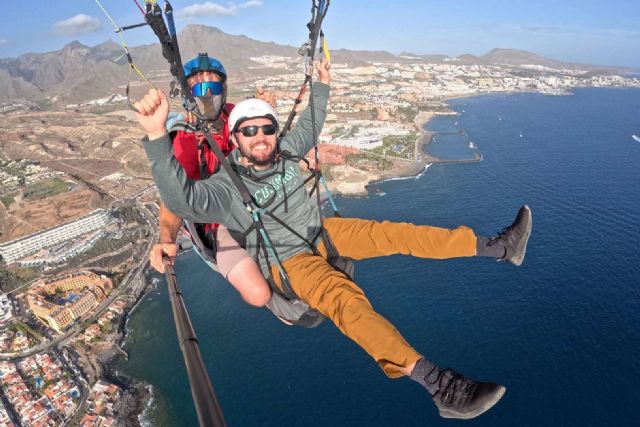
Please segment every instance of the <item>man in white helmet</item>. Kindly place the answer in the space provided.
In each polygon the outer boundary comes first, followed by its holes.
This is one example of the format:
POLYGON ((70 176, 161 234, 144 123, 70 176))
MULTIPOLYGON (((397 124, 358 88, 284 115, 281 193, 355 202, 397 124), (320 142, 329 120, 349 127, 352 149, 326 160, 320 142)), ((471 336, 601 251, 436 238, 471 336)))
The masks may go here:
MULTIPOLYGON (((176 241, 179 230, 184 227, 190 236, 197 254, 215 271, 219 272, 239 293, 246 303, 256 306, 263 306, 271 299, 271 292, 258 266, 246 252, 230 235, 224 226, 214 223, 197 223, 186 221, 169 210, 164 204, 160 202, 159 221, 159 242, 153 246, 150 252, 150 265, 160 272, 164 272, 163 256, 173 257, 177 255, 178 248, 176 241)), ((221 62, 205 53, 200 54, 184 64, 183 69, 188 84, 204 115, 207 119, 211 132, 211 137, 223 154, 227 155, 233 148, 229 140, 228 119, 234 105, 226 102, 227 92, 227 72, 221 62)), ((193 124, 189 119, 176 114, 176 120, 172 120, 167 130, 172 143, 174 156, 183 168, 190 179, 203 179, 215 173, 219 167, 218 160, 203 134, 195 131, 193 124)), ((255 95, 262 99, 275 103, 274 94, 258 88, 255 95)))
MULTIPOLYGON (((237 104, 229 118, 229 127, 235 146, 228 159, 250 192, 255 206, 264 209, 263 222, 272 244, 273 253, 260 252, 260 240, 253 225, 253 220, 230 176, 223 171, 203 181, 190 181, 174 159, 164 126, 168 112, 165 94, 151 90, 136 106, 140 112, 137 118, 147 133, 144 143, 156 183, 164 201, 171 210, 186 218, 200 222, 215 221, 225 225, 233 233, 248 233, 245 244, 248 251, 260 265, 265 276, 272 278, 274 295, 283 292, 283 280, 273 259, 276 254, 297 297, 332 320, 336 327, 365 350, 391 378, 407 376, 427 389, 443 418, 474 418, 490 408, 504 395, 505 387, 495 383, 474 381, 450 369, 441 369, 411 347, 394 326, 374 310, 363 292, 351 279, 328 262, 324 243, 316 241, 322 224, 318 206, 308 196, 297 158, 306 155, 313 145, 311 107, 307 108, 300 117, 295 128, 278 142, 278 117, 268 104, 258 100, 248 100, 237 104), (311 250, 303 240, 315 241, 318 253, 311 250)), ((454 230, 404 223, 380 222, 350 218, 326 218, 323 225, 339 254, 356 260, 398 254, 437 259, 458 257, 487 256, 508 261, 516 265, 522 264, 531 227, 531 212, 525 205, 520 210, 514 223, 492 239, 476 236, 470 228, 462 226, 454 230)), ((317 68, 320 82, 314 83, 313 102, 317 136, 324 123, 329 92, 330 75, 328 62, 324 61, 317 68)))

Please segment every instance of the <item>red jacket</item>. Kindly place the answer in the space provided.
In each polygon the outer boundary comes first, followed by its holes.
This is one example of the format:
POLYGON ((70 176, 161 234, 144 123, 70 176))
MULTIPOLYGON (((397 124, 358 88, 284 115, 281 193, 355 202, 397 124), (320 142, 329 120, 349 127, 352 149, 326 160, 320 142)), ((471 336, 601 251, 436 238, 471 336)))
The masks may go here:
MULTIPOLYGON (((205 163, 208 176, 218 171, 218 160, 214 153, 209 147, 203 134, 181 130, 170 131, 173 147, 174 155, 185 171, 189 179, 196 180, 202 179, 201 169, 205 163)), ((229 139, 228 121, 229 115, 235 105, 227 103, 221 114, 222 124, 222 128, 220 133, 216 133, 212 132, 211 135, 225 156, 229 154, 233 148, 229 139)), ((215 230, 219 224, 206 224, 205 231, 211 229, 215 230)))
MULTIPOLYGON (((218 161, 215 155, 206 142, 206 138, 203 134, 178 130, 172 133, 172 139, 174 155, 185 171, 189 179, 198 180, 202 178, 200 171, 204 161, 209 175, 216 173, 218 166, 218 161)), ((227 104, 221 114, 222 122, 221 134, 213 133, 211 135, 225 156, 229 154, 233 148, 229 140, 229 131, 227 126, 229 114, 233 108, 233 104, 227 104)))

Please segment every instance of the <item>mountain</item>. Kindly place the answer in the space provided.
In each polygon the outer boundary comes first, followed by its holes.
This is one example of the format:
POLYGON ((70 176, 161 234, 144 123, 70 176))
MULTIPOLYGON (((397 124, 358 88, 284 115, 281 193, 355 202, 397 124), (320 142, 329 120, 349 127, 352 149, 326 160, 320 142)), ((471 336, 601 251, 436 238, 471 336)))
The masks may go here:
MULTIPOLYGON (((75 41, 57 51, 42 53, 29 53, 16 58, 0 58, 0 102, 14 102, 22 99, 42 103, 51 103, 61 106, 105 98, 118 94, 123 94, 129 67, 119 44, 109 40, 91 48, 75 41), (118 63, 113 61, 120 56, 118 63)), ((250 59, 267 55, 290 58, 292 63, 303 63, 296 47, 255 40, 243 35, 230 35, 216 28, 202 25, 189 25, 178 34, 183 60, 196 56, 199 52, 207 52, 221 60, 229 73, 231 83, 237 80, 291 72, 286 69, 277 70, 250 59)), ((162 56, 160 45, 156 43, 129 48, 134 63, 149 79, 165 88, 171 78, 166 60, 162 56)), ((350 51, 341 49, 332 52, 334 60, 352 65, 363 65, 371 61, 390 61, 397 57, 387 52, 350 51)), ((137 74, 132 73, 132 86, 144 86, 137 74)))
POLYGON ((401 52, 399 55, 400 57, 408 59, 419 59, 426 62, 431 63, 439 63, 451 59, 447 55, 439 54, 416 54, 408 52, 401 52))
MULTIPOLYGON (((109 40, 91 48, 74 40, 58 51, 43 53, 29 53, 16 58, 0 58, 0 103, 24 100, 44 105, 50 104, 60 106, 104 99, 124 93, 129 67, 119 44, 109 40), (120 58, 117 64, 113 61, 120 58)), ((183 60, 196 56, 198 52, 205 51, 221 60, 225 65, 232 85, 242 81, 248 81, 279 73, 291 73, 296 64, 303 64, 297 47, 281 45, 275 43, 255 40, 243 35, 230 35, 216 28, 202 25, 188 25, 178 35, 183 60), (277 69, 253 60, 266 55, 289 58, 285 61, 289 65, 277 69)), ((398 55, 383 51, 363 51, 336 49, 331 52, 333 61, 353 67, 367 65, 373 62, 408 62, 415 61, 431 63, 491 64, 512 66, 533 65, 589 71, 622 73, 631 71, 626 69, 575 64, 545 58, 529 52, 511 49, 495 49, 480 57, 466 54, 452 60, 445 55, 417 55, 404 52, 398 55)), ((158 43, 129 48, 135 64, 157 85, 166 88, 171 80, 167 63, 163 57, 158 43)), ((147 87, 136 74, 132 73, 131 86, 140 93, 147 87)))
MULTIPOLYGON (((47 99, 56 104, 63 105, 108 97, 116 93, 122 93, 127 80, 128 64, 125 58, 120 58, 117 64, 113 61, 124 53, 121 46, 109 40, 91 48, 74 40, 58 51, 37 54, 31 53, 15 58, 0 59, 0 103, 24 99, 37 102, 47 99)), ((239 69, 245 70, 250 67, 263 67, 249 58, 265 55, 297 57, 297 48, 253 40, 245 36, 236 36, 227 34, 215 28, 198 25, 189 25, 178 35, 182 54, 186 59, 195 56, 198 52, 207 51, 212 55, 218 57, 230 70, 239 69)), ((162 55, 159 43, 134 47, 129 49, 135 64, 148 77, 168 82, 170 76, 167 63, 162 55)), ((139 77, 133 72, 132 81, 139 82, 139 77)))
POLYGON ((483 65, 487 65, 491 63, 482 58, 471 54, 464 54, 459 56, 456 59, 464 63, 468 64, 483 65))
POLYGON ((106 43, 91 48, 74 41, 65 46, 59 51, 37 54, 30 53, 15 59, 0 59, 0 71, 9 77, 6 81, 2 79, 2 86, 25 89, 14 93, 0 92, 0 101, 9 101, 18 98, 22 98, 36 102, 48 99, 53 102, 61 98, 68 102, 77 102, 88 97, 97 98, 101 95, 104 96, 122 84, 123 70, 126 74, 126 68, 111 61, 120 53, 118 45, 106 43))
POLYGON ((509 65, 513 66, 532 65, 536 65, 556 69, 564 69, 597 72, 606 74, 610 73, 629 74, 634 71, 629 68, 605 66, 573 63, 546 58, 527 51, 512 49, 497 48, 480 57, 484 62, 496 65, 509 65))

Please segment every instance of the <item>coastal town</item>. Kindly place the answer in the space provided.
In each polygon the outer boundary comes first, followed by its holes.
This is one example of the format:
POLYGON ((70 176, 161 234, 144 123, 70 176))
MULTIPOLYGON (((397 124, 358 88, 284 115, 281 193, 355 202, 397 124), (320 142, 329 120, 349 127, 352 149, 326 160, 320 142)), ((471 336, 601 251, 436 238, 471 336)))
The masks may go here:
MULTIPOLYGON (((113 95, 106 104, 90 100, 52 112, 35 110, 28 102, 0 105, 0 117, 24 128, 7 130, 6 134, 18 145, 32 145, 44 131, 33 131, 33 123, 45 121, 52 140, 61 135, 72 145, 93 147, 63 150, 40 160, 0 151, 0 426, 50 426, 67 425, 98 426, 135 425, 145 402, 146 387, 112 372, 112 362, 128 355, 122 347, 126 338, 126 317, 154 284, 148 270, 148 251, 158 239, 158 196, 137 140, 142 135, 121 97, 113 95), (78 133, 55 122, 71 111, 83 125, 100 129, 78 133), (92 113, 96 105, 109 107, 108 115, 92 113)), ((577 87, 640 87, 640 79, 568 68, 553 68, 526 63, 518 66, 469 64, 456 59, 431 63, 419 57, 402 56, 393 62, 374 62, 358 66, 334 62, 332 91, 326 124, 320 136, 320 158, 331 189, 346 196, 367 196, 367 184, 396 176, 419 174, 430 163, 447 160, 428 154, 428 145, 435 134, 426 129, 431 117, 458 114, 447 106, 447 99, 493 93, 535 92, 551 96, 567 96, 577 87)), ((257 84, 278 93, 278 112, 283 119, 290 113, 301 82, 299 58, 264 55, 250 59, 274 71, 273 76, 238 83, 234 96, 240 99, 253 92, 257 84)), ((466 139, 465 131, 451 128, 451 133, 466 139)), ((472 161, 481 161, 481 154, 473 153, 472 161)))

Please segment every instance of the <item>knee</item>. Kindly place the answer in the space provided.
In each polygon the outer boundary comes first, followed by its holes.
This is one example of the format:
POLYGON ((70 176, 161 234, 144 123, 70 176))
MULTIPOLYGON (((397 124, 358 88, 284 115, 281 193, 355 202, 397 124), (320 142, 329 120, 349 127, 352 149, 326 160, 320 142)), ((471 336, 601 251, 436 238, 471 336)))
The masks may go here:
POLYGON ((266 305, 269 301, 271 297, 271 292, 270 288, 266 287, 260 287, 252 292, 242 295, 244 301, 248 304, 257 307, 262 307, 266 305))
POLYGON ((361 310, 370 308, 371 306, 363 291, 358 287, 349 283, 345 283, 340 286, 333 287, 323 297, 322 301, 326 311, 337 317, 342 317, 356 315, 361 312, 361 310))

